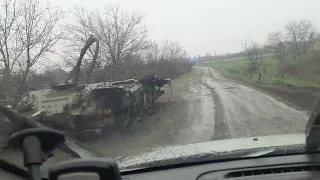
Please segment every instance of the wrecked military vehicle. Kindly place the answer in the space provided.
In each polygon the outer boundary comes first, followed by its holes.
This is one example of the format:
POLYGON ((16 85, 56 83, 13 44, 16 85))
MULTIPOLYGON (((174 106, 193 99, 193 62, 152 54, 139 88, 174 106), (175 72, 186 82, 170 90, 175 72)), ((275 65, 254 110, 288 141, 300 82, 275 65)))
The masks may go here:
POLYGON ((150 75, 139 80, 131 79, 113 82, 103 82, 90 84, 85 81, 84 83, 79 82, 79 74, 83 56, 91 44, 96 43, 95 55, 93 57, 92 64, 87 76, 87 80, 96 62, 99 49, 99 40, 92 36, 85 45, 81 52, 80 56, 76 65, 69 75, 65 82, 56 85, 49 89, 26 92, 20 99, 15 108, 19 112, 32 118, 48 126, 66 132, 70 137, 79 138, 88 133, 100 134, 109 133, 123 127, 129 126, 138 119, 142 119, 149 109, 152 108, 154 101, 165 93, 160 88, 166 84, 171 85, 169 79, 164 79, 155 75, 150 75))

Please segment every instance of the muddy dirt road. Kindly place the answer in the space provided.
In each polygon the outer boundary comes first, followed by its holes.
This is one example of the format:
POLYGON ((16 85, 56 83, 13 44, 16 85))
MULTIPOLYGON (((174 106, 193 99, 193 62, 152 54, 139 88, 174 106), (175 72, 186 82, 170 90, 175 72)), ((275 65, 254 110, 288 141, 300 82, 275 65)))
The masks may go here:
POLYGON ((117 158, 122 158, 148 149, 171 145, 177 145, 195 143, 232 138, 282 134, 299 133, 303 133, 307 119, 307 115, 265 94, 243 85, 237 84, 227 80, 212 69, 200 67, 202 68, 194 68, 191 73, 185 75, 173 81, 173 96, 169 102, 165 102, 168 97, 161 97, 157 103, 157 113, 140 122, 135 123, 133 127, 116 133, 109 137, 101 139, 97 142, 92 142, 90 145, 109 156, 117 158))

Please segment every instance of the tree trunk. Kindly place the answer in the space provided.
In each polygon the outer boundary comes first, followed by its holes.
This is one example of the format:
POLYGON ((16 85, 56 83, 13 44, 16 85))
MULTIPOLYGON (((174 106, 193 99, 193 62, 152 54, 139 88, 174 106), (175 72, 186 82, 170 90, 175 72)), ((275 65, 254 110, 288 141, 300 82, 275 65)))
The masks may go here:
POLYGON ((30 67, 31 66, 27 66, 26 69, 26 71, 25 71, 21 82, 17 93, 18 95, 22 93, 22 92, 26 90, 22 89, 24 88, 25 83, 27 79, 28 73, 29 75, 30 67))

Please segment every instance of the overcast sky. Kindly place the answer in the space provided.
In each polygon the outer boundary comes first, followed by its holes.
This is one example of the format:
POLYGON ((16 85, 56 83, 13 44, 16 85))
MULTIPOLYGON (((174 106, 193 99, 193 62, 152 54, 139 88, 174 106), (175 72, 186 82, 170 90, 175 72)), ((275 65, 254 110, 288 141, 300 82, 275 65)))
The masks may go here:
POLYGON ((145 24, 147 25, 150 39, 158 41, 166 39, 173 41, 179 41, 182 46, 188 51, 190 55, 203 55, 207 52, 220 54, 228 52, 236 52, 242 50, 242 43, 245 38, 251 38, 261 43, 265 41, 269 32, 282 29, 285 23, 290 20, 308 19, 320 27, 320 0, 222 0, 160 0, 156 1, 152 0, 56 0, 51 2, 58 5, 63 9, 67 10, 71 8, 76 4, 81 4, 91 9, 100 8, 107 4, 118 5, 128 11, 136 11, 145 16, 145 24))

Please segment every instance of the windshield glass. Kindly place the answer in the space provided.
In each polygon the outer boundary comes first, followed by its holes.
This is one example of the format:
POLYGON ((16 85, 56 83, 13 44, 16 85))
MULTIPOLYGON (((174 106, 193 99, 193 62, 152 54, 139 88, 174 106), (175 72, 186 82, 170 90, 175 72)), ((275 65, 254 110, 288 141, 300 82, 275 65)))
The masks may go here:
MULTIPOLYGON (((311 111, 318 99, 320 87, 320 41, 318 13, 319 2, 310 0, 306 2, 301 0, 281 1, 276 4, 272 1, 243 0, 240 1, 204 0, 193 1, 171 0, 154 1, 140 0, 105 1, 99 0, 82 1, 8 0, 1 3, 0 16, 0 103, 13 109, 41 124, 61 131, 70 137, 100 152, 103 156, 117 159, 122 169, 128 164, 143 163, 147 160, 161 159, 207 153, 230 152, 236 150, 289 145, 305 143, 305 129, 311 111), (308 3, 308 11, 304 10, 308 3)), ((26 127, 0 116, 0 126, 1 142, 4 146, 9 135, 26 127)), ((1 158, 22 166, 21 157, 12 150, 2 148, 1 158)), ((45 167, 74 157, 58 150, 45 167)))

